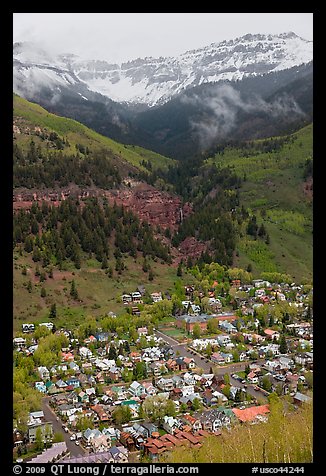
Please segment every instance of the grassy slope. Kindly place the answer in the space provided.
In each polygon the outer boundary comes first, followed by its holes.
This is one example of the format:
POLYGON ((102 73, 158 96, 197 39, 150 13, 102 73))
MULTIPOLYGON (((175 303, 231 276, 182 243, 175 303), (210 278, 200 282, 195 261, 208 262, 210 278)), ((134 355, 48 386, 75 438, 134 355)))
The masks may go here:
POLYGON ((248 157, 243 157, 243 150, 234 148, 227 148, 223 155, 218 154, 208 161, 233 167, 236 173, 241 177, 247 176, 240 189, 241 202, 257 216, 258 224, 263 222, 270 236, 271 243, 268 247, 264 242, 253 242, 245 236, 239 240, 238 246, 239 254, 236 265, 246 266, 251 261, 254 273, 262 271, 280 271, 292 275, 294 279, 299 280, 312 277, 312 206, 303 193, 303 167, 307 158, 312 158, 312 124, 292 135, 294 140, 283 145, 277 152, 269 153, 261 153, 248 157), (261 216, 262 210, 266 211, 266 217, 261 216))
MULTIPOLYGON (((40 106, 30 102, 14 94, 13 99, 14 113, 14 117, 21 117, 27 121, 30 125, 45 128, 50 132, 54 131, 61 137, 67 138, 71 146, 66 148, 64 152, 74 154, 76 151, 75 144, 81 144, 93 151, 106 149, 110 152, 140 169, 145 170, 141 163, 144 159, 152 163, 153 168, 165 168, 175 161, 151 151, 139 147, 126 145, 121 144, 107 137, 103 136, 74 120, 58 116, 50 113, 40 106)), ((30 137, 23 134, 16 134, 17 143, 23 146, 30 142, 30 137)))
MULTIPOLYGON (((148 274, 142 271, 142 257, 135 260, 130 257, 125 258, 124 262, 127 267, 120 276, 114 270, 113 277, 109 278, 101 268, 100 263, 93 259, 83 262, 80 270, 68 266, 61 272, 54 268, 54 279, 48 278, 42 284, 35 276, 36 264, 32 261, 31 256, 23 252, 23 257, 14 251, 13 288, 13 299, 14 331, 19 331, 23 322, 41 322, 48 321, 49 310, 52 303, 56 303, 58 317, 56 321, 57 325, 70 325, 74 326, 80 324, 86 316, 102 316, 111 311, 121 315, 125 308, 118 298, 125 292, 129 293, 135 291, 137 286, 143 284, 150 293, 156 291, 168 291, 172 294, 174 290, 174 283, 177 279, 176 267, 158 262, 151 261, 151 266, 154 272, 154 281, 148 281, 148 274), (72 278, 74 278, 81 302, 75 301, 69 296, 72 278), (27 292, 26 285, 30 279, 33 284, 32 293, 27 292), (47 296, 43 299, 40 295, 42 286, 46 291, 47 296), (22 275, 23 266, 27 266, 27 276, 22 275)), ((110 264, 114 268, 115 260, 111 259, 110 264)))

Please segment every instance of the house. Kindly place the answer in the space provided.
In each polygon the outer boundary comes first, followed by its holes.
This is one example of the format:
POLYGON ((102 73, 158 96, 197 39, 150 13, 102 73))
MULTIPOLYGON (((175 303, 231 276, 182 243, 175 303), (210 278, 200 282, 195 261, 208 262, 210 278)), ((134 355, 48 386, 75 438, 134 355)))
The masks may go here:
POLYGON ((132 315, 140 316, 140 309, 136 306, 132 306, 131 311, 132 309, 132 315))
POLYGON ((92 439, 97 438, 102 435, 101 431, 97 429, 92 429, 88 428, 88 429, 84 431, 83 436, 83 440, 87 448, 91 446, 92 439))
POLYGON ((292 368, 294 364, 293 358, 292 360, 291 358, 284 356, 280 356, 278 359, 281 369, 285 369, 288 370, 292 368))
POLYGON ((312 402, 312 398, 309 396, 303 394, 297 391, 293 397, 294 403, 299 404, 297 405, 301 405, 304 403, 310 403, 312 402))
POLYGON ((202 401, 202 398, 199 393, 191 393, 193 394, 188 394, 184 396, 182 396, 179 400, 180 404, 184 403, 190 408, 192 405, 194 400, 196 399, 200 401, 202 401))
POLYGON ((180 420, 170 416, 164 416, 163 419, 162 428, 170 434, 172 434, 173 435, 176 429, 180 428, 181 424, 180 420))
POLYGON ((137 329, 138 335, 141 336, 146 336, 148 333, 148 331, 147 327, 141 327, 137 329))
POLYGON ((121 296, 123 304, 127 305, 132 302, 132 296, 129 294, 124 294, 121 296))
POLYGON ((187 366, 184 360, 184 357, 177 357, 176 359, 176 363, 178 367, 179 370, 186 370, 187 368, 187 366))
POLYGON ((104 434, 109 439, 110 439, 111 444, 116 442, 120 437, 120 431, 118 428, 108 427, 109 428, 105 428, 102 430, 102 434, 104 434))
POLYGON ((68 464, 67 463, 83 465, 87 464, 110 463, 121 463, 123 464, 128 463, 128 450, 122 446, 114 446, 105 451, 99 453, 93 454, 89 454, 81 456, 65 458, 65 459, 60 461, 62 463, 68 464))
POLYGON ((176 388, 180 388, 184 386, 186 384, 183 379, 180 375, 173 375, 173 377, 171 377, 172 383, 173 381, 173 386, 176 388))
POLYGON ((202 424, 199 418, 197 417, 192 416, 189 414, 185 414, 181 419, 182 422, 186 425, 190 427, 192 432, 195 433, 200 430, 202 429, 202 424))
POLYGON ((92 353, 90 349, 86 347, 82 346, 83 347, 80 347, 78 352, 82 359, 87 359, 92 357, 92 353))
POLYGON ((136 291, 136 292, 131 293, 132 301, 133 303, 142 304, 142 296, 140 292, 136 291))
POLYGON ((203 429, 210 432, 215 433, 219 431, 221 427, 229 427, 231 422, 230 417, 225 414, 217 409, 213 409, 199 414, 195 414, 199 420, 201 424, 203 429))
POLYGON ((61 379, 59 380, 55 383, 55 384, 58 389, 63 390, 67 388, 68 386, 68 384, 61 379))
POLYGON ((299 381, 299 377, 297 374, 293 374, 290 372, 289 371, 286 375, 286 380, 285 380, 288 385, 289 390, 290 394, 292 392, 297 392, 298 383, 299 381))
POLYGON ((225 361, 221 354, 217 352, 215 352, 211 355, 211 359, 214 363, 215 362, 219 364, 224 364, 225 362, 225 361))
POLYGON ((44 381, 49 380, 50 376, 50 373, 46 366, 41 366, 37 368, 39 374, 41 379, 44 381))
POLYGON ((183 388, 181 390, 182 396, 185 397, 194 393, 194 386, 192 385, 186 385, 188 386, 183 386, 183 388))
POLYGON ((177 364, 175 360, 173 359, 168 359, 165 364, 168 370, 171 371, 175 371, 177 368, 177 364))
POLYGON ((84 342, 85 344, 96 343, 97 341, 96 337, 92 335, 91 334, 88 338, 84 339, 84 342))
POLYGON ((142 385, 138 382, 137 381, 133 381, 131 385, 129 387, 129 392, 134 396, 140 397, 142 394, 146 393, 146 391, 142 385))
POLYGON ((280 336, 280 334, 279 332, 272 329, 266 329, 265 328, 264 333, 268 339, 275 340, 279 340, 280 336))
POLYGON ((241 388, 240 387, 231 385, 230 390, 230 396, 229 394, 230 399, 235 400, 236 398, 237 392, 241 390, 241 388))
POLYGON ((184 363, 185 363, 187 368, 190 369, 194 369, 196 366, 196 364, 193 358, 184 357, 184 363))
POLYGON ((243 351, 241 351, 239 355, 239 359, 241 363, 242 362, 246 360, 247 360, 248 356, 247 358, 247 353, 243 351))
POLYGON ((41 430, 41 434, 42 440, 44 443, 50 441, 52 441, 53 435, 53 427, 51 422, 42 422, 40 423, 34 424, 29 426, 28 429, 28 437, 29 443, 35 443, 35 442, 37 438, 38 431, 41 430))
POLYGON ((92 438, 90 441, 90 446, 92 451, 97 454, 98 453, 103 453, 101 452, 107 451, 110 446, 110 440, 106 435, 102 434, 97 437, 92 438))
POLYGON ((29 418, 27 424, 29 426, 40 424, 40 423, 45 422, 44 413, 43 411, 37 411, 35 412, 30 412, 29 414, 29 418))
POLYGON ((70 377, 66 382, 68 386, 72 386, 74 388, 79 388, 80 386, 80 381, 76 378, 78 377, 72 376, 74 377, 70 377))
POLYGON ((259 379, 258 378, 255 372, 253 371, 252 371, 247 375, 247 379, 249 383, 253 384, 257 384, 259 379))
POLYGON ((138 352, 130 352, 129 356, 131 361, 134 362, 141 362, 142 358, 141 359, 141 354, 138 352))
POLYGON ((17 337, 13 339, 13 344, 15 347, 22 348, 26 346, 26 339, 25 339, 21 337, 17 337))
POLYGON ((160 292, 152 292, 154 293, 150 293, 152 294, 150 295, 154 303, 157 302, 162 301, 162 293, 160 292))
MULTIPOLYGON (((58 405, 58 411, 60 414, 61 415, 68 417, 72 415, 76 412, 78 408, 77 405, 69 404, 63 403, 65 404, 58 405)), ((79 407, 80 409, 82 404, 78 404, 80 405, 79 407)))
POLYGON ((153 386, 153 384, 149 382, 143 382, 143 384, 142 384, 148 396, 149 395, 155 395, 157 392, 157 390, 155 386, 153 386))
POLYGON ((295 363, 301 365, 305 367, 307 367, 313 363, 313 353, 311 352, 302 352, 295 355, 294 358, 295 363))
POLYGON ((132 426, 135 430, 140 432, 144 437, 145 438, 152 437, 153 434, 158 432, 158 427, 152 423, 146 422, 144 422, 140 424, 136 423, 132 426))
POLYGON ((187 372, 183 375, 184 386, 185 385, 195 385, 196 382, 195 375, 191 373, 187 372))
POLYGON ((134 439, 130 433, 125 431, 121 431, 119 440, 122 445, 132 452, 136 451, 136 445, 134 439))
POLYGON ((166 392, 168 392, 172 390, 174 386, 173 384, 173 380, 169 378, 165 378, 161 377, 156 383, 156 387, 160 390, 166 392))
POLYGON ((233 361, 233 355, 230 353, 226 353, 220 352, 221 357, 223 358, 225 363, 229 363, 229 362, 233 361))
POLYGON ((255 297, 257 298, 261 298, 266 295, 266 293, 265 289, 261 288, 262 289, 257 289, 255 292, 255 297))
POLYGON ((13 442, 15 447, 22 445, 24 441, 24 436, 23 432, 19 431, 16 427, 13 431, 13 442))
POLYGON ((218 343, 221 347, 225 347, 229 344, 231 344, 231 340, 229 335, 223 334, 221 334, 217 336, 217 339, 218 343))
POLYGON ((66 394, 67 400, 67 402, 73 404, 79 403, 78 402, 78 393, 77 393, 74 391, 72 391, 72 392, 67 395, 66 394))
POLYGON ((95 336, 98 342, 108 342, 109 340, 109 333, 107 332, 99 332, 101 333, 97 333, 95 336))
POLYGON ((69 352, 62 352, 62 359, 64 362, 73 361, 74 359, 74 355, 73 353, 68 351, 69 352))
POLYGON ((165 368, 165 372, 167 372, 167 370, 165 366, 162 362, 152 362, 149 366, 149 368, 154 376, 155 377, 160 377, 162 372, 162 367, 165 368))
POLYGON ((224 331, 230 334, 232 333, 236 333, 237 332, 237 328, 231 323, 227 321, 223 321, 219 323, 219 327, 224 331))
POLYGON ((45 382, 35 382, 35 389, 42 393, 47 393, 47 388, 45 384, 43 383, 45 382))
POLYGON ((232 408, 232 411, 239 420, 243 423, 248 422, 252 423, 256 421, 256 420, 261 421, 267 420, 266 419, 266 415, 270 412, 268 403, 265 405, 255 406, 244 409, 232 408))
POLYGON ((80 367, 74 362, 69 362, 69 363, 68 367, 76 373, 80 373, 80 367))
POLYGON ((204 436, 208 436, 208 433, 203 433, 205 434, 199 436, 195 436, 188 432, 176 429, 174 435, 167 434, 153 438, 148 438, 144 445, 144 454, 149 457, 151 461, 156 461, 162 453, 175 447, 182 446, 197 448, 201 447, 201 440, 204 436))
POLYGON ((109 421, 110 418, 106 411, 104 409, 102 405, 98 404, 91 406, 91 408, 96 414, 100 423, 109 421))

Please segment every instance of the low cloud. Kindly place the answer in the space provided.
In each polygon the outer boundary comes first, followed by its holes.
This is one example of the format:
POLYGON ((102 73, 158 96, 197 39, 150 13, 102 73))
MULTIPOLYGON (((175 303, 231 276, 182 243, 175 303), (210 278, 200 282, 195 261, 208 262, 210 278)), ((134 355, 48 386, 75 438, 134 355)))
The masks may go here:
POLYGON ((222 84, 210 91, 209 96, 202 97, 196 94, 189 96, 183 96, 181 100, 184 104, 190 104, 198 108, 202 117, 199 119, 194 119, 190 121, 193 130, 199 137, 200 143, 203 148, 208 147, 212 144, 214 140, 223 138, 230 134, 236 126, 239 112, 256 113, 262 112, 276 118, 280 116, 292 115, 301 116, 305 115, 291 95, 284 94, 271 102, 267 102, 258 96, 243 99, 238 91, 231 86, 226 84, 222 84))

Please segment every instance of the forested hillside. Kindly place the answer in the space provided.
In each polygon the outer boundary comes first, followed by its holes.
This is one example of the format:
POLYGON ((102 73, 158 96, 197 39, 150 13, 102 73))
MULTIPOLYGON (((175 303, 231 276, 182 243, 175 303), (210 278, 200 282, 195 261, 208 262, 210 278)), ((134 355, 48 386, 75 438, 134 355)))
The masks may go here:
POLYGON ((239 233, 236 262, 243 266, 251 262, 253 270, 290 272, 295 279, 312 276, 312 202, 313 188, 312 175, 313 153, 313 128, 310 124, 292 135, 247 142, 237 147, 225 147, 208 159, 207 163, 230 168, 234 174, 242 179, 239 195, 241 204, 247 211, 250 221, 249 238, 245 233, 248 229, 248 223, 239 233), (267 240, 263 243, 256 239, 263 227, 267 240))

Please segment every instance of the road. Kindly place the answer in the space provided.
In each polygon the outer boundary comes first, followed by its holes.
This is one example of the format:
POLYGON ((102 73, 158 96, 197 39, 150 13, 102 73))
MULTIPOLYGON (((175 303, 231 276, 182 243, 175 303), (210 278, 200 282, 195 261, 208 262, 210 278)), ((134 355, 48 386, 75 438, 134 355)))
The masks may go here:
POLYGON ((70 440, 71 432, 66 433, 63 429, 61 420, 57 421, 56 416, 49 404, 50 397, 46 397, 42 399, 42 408, 46 421, 52 422, 53 426, 53 432, 55 433, 57 432, 62 434, 66 443, 67 447, 70 452, 71 456, 80 456, 85 454, 84 449, 76 445, 75 442, 70 440))
MULTIPOLYGON (((242 370, 243 371, 248 363, 249 362, 239 362, 224 366, 219 368, 216 363, 205 358, 195 351, 191 352, 188 349, 188 344, 180 343, 172 337, 168 336, 160 331, 156 330, 154 332, 157 337, 160 337, 167 343, 176 351, 179 351, 180 356, 186 357, 193 358, 197 366, 198 367, 203 369, 205 373, 210 373, 211 366, 217 367, 218 369, 217 375, 222 376, 226 373, 230 375, 230 383, 235 386, 242 388, 244 388, 244 384, 237 380, 231 377, 231 374, 235 373, 242 370)), ((255 390, 252 385, 248 384, 246 390, 247 392, 255 398, 262 401, 267 401, 267 397, 260 391, 255 390)), ((262 363, 265 361, 257 361, 257 363, 262 363)))

